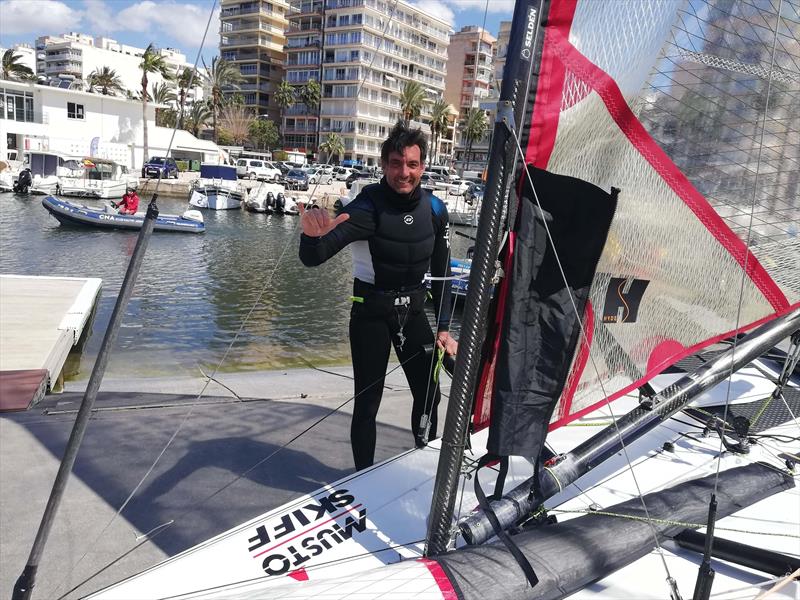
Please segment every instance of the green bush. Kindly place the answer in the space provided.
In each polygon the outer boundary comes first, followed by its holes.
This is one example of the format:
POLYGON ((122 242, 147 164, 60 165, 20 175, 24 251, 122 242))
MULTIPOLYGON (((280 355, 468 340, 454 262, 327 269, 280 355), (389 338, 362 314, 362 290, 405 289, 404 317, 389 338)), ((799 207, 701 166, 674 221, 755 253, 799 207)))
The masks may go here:
POLYGON ((184 160, 176 160, 176 164, 179 172, 185 172, 189 170, 189 162, 184 160))
POLYGON ((273 160, 280 161, 284 161, 288 159, 288 155, 289 154, 284 151, 280 150, 274 150, 273 153, 273 160))

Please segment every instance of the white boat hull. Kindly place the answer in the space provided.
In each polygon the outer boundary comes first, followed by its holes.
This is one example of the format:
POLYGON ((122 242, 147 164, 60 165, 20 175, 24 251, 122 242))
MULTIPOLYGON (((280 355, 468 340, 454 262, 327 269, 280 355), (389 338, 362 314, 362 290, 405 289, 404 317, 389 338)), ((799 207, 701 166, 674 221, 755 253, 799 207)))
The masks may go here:
MULTIPOLYGON (((427 599, 450 598, 431 564, 408 559, 421 559, 440 446, 438 439, 426 448, 412 451, 341 480, 268 513, 182 553, 145 572, 98 593, 91 598, 152 598, 176 595, 187 598, 323 598, 327 600, 353 598, 358 589, 364 598, 427 599)), ((605 507, 685 481, 716 473, 718 466, 719 437, 686 436, 680 415, 627 446, 626 453, 612 457, 546 503, 560 521, 583 515, 591 504, 605 507), (634 480, 626 459, 633 465, 634 480)), ((791 555, 798 553, 798 535, 780 536, 788 531, 800 534, 800 501, 797 488, 774 495, 717 522, 717 536, 791 555)), ((653 552, 571 597, 580 598, 668 598, 661 555, 653 552)), ((547 438, 556 453, 570 450, 608 424, 612 409, 605 407, 581 420, 582 427, 561 427, 547 438)), ((778 452, 800 452, 800 442, 782 443, 765 439, 746 456, 724 453, 718 467, 725 471, 760 459, 782 468, 778 452)), ((663 549, 664 557, 685 598, 692 592, 700 557, 669 543, 663 549)), ((718 569, 713 593, 722 595, 752 583, 768 581, 767 577, 738 567, 718 569)), ((477 506, 472 480, 462 481, 455 507, 462 518, 477 506)), ((759 372, 747 368, 731 383, 735 390, 739 377, 748 383, 748 396, 768 397, 773 385, 761 377, 757 390, 750 387, 759 372)), ((505 489, 509 489, 532 472, 530 462, 512 457, 505 489)), ((472 436, 474 459, 482 455, 487 436, 485 431, 472 436)), ((496 472, 489 468, 480 471, 481 484, 491 491, 496 472)), ((616 402, 612 412, 618 415, 636 405, 636 399, 623 399, 616 402)), ((796 436, 796 422, 776 427, 770 433, 796 436)), ((800 592, 800 583, 791 583, 775 598, 790 598, 800 592)), ((717 403, 725 398, 727 382, 715 388, 717 403)), ((653 383, 659 388, 672 382, 671 377, 653 383)))

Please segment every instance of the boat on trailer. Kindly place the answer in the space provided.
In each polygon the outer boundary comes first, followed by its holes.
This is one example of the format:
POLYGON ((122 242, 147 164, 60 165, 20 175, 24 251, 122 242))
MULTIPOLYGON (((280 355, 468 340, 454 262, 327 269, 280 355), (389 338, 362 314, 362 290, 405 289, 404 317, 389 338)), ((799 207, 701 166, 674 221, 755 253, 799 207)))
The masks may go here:
POLYGON ((794 597, 800 593, 800 503, 795 483, 800 454, 800 269, 800 243, 790 233, 800 220, 792 205, 800 140, 785 128, 800 87, 796 49, 800 31, 793 4, 692 0, 686 6, 664 2, 521 0, 516 3, 475 248, 443 438, 332 483, 238 526, 96 594, 91 598, 363 598, 496 600, 570 598, 683 598, 717 598, 794 597), (741 216, 761 219, 765 213, 776 217, 752 237, 741 216), (782 151, 775 154, 773 135, 784 131, 782 151), (743 198, 742 182, 752 184, 752 195, 743 198))
MULTIPOLYGON (((75 203, 52 196, 47 196, 42 200, 42 204, 47 211, 63 225, 75 225, 103 229, 138 230, 142 228, 146 212, 138 212, 134 214, 122 214, 108 204, 101 206, 91 206, 75 203)), ((204 221, 201 213, 196 210, 187 210, 182 215, 164 214, 159 214, 154 225, 155 231, 163 231, 197 233, 201 233, 205 231, 204 221)))

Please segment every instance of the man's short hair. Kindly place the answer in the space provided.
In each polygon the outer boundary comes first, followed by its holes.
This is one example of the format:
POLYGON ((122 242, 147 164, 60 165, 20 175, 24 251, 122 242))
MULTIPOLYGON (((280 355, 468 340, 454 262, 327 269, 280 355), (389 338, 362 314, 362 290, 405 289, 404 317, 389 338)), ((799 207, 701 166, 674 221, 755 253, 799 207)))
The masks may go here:
POLYGON ((404 122, 398 121, 391 131, 388 138, 382 143, 381 150, 381 160, 387 163, 391 152, 403 153, 405 149, 411 146, 417 145, 420 150, 420 156, 421 162, 425 163, 427 152, 427 140, 425 135, 420 128, 413 129, 409 128, 404 122))

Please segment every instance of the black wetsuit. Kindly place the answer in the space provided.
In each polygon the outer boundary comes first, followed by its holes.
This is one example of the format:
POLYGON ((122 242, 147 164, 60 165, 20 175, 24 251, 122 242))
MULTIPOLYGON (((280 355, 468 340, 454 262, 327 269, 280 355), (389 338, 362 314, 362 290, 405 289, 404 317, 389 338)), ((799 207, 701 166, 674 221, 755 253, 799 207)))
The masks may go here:
MULTIPOLYGON (((418 446, 435 437, 437 426, 436 410, 440 397, 438 385, 434 380, 431 355, 425 353, 424 346, 435 343, 435 339, 423 309, 426 291, 423 279, 429 267, 433 277, 449 277, 449 227, 446 207, 441 200, 418 187, 409 195, 397 194, 383 179, 380 183, 365 187, 359 195, 343 209, 351 217, 320 239, 301 235, 300 258, 307 267, 319 265, 351 243, 354 260, 353 304, 349 329, 355 381, 355 395, 351 436, 355 466, 360 470, 373 464, 376 433, 376 417, 382 395, 390 345, 394 347, 406 375, 413 397, 411 428, 418 446), (430 429, 427 436, 420 425, 424 414, 429 419, 430 429)), ((433 280, 432 291, 438 331, 449 330, 450 300, 450 281, 433 280)))

